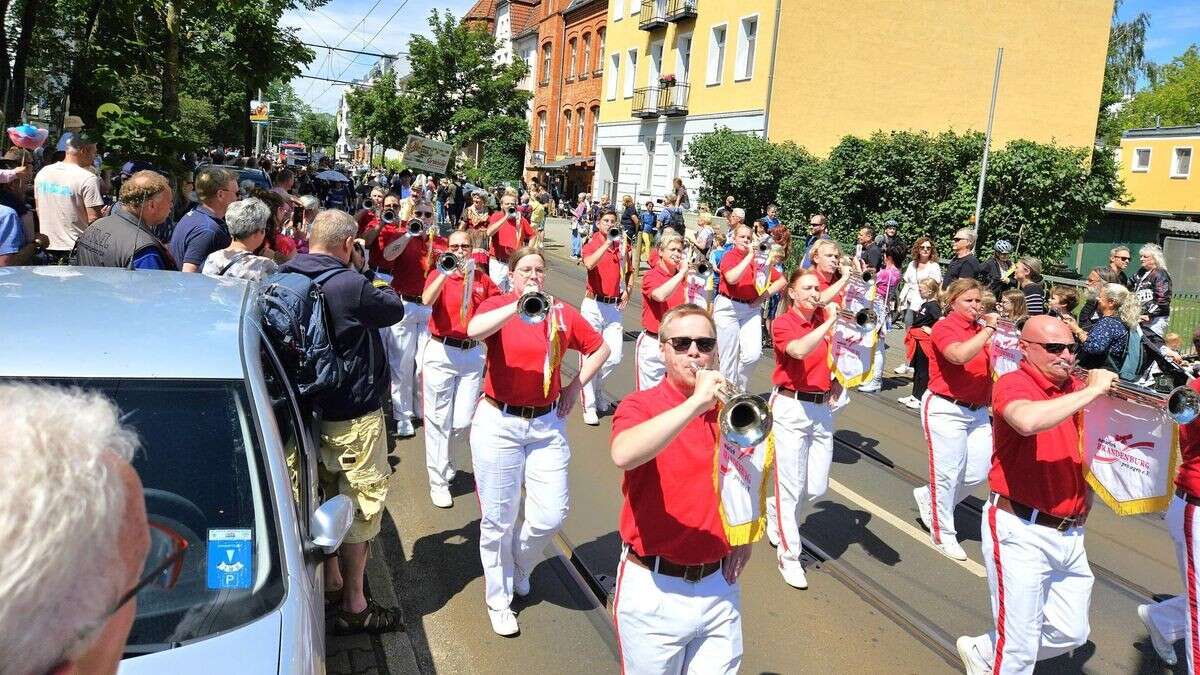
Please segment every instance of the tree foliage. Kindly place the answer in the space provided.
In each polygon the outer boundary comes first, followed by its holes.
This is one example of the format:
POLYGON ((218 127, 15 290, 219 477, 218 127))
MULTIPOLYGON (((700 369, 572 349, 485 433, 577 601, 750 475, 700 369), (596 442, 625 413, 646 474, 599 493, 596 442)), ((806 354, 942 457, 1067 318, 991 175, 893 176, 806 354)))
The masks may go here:
POLYGON ((1154 126, 1158 122, 1165 126, 1200 124, 1200 45, 1193 44, 1184 52, 1168 63, 1154 68, 1148 86, 1133 97, 1118 113, 1118 125, 1121 130, 1132 128, 1154 126))
POLYGON ((1155 66, 1145 57, 1145 42, 1151 19, 1148 13, 1140 12, 1127 20, 1119 21, 1118 14, 1124 0, 1117 0, 1113 10, 1097 128, 1097 135, 1110 145, 1118 145, 1121 131, 1113 106, 1127 97, 1134 95, 1140 78, 1151 74, 1155 66))
POLYGON ((685 153, 685 163, 700 170, 705 182, 700 193, 700 200, 714 206, 723 203, 726 195, 734 195, 750 220, 759 217, 780 191, 780 179, 788 175, 809 176, 818 161, 810 153, 792 143, 774 144, 754 135, 740 134, 725 128, 720 128, 711 133, 699 136, 689 144, 685 153))
POLYGON ((412 128, 404 93, 400 88, 393 70, 387 70, 367 87, 354 88, 347 93, 350 127, 355 136, 372 139, 386 148, 397 148, 401 146, 412 128))
POLYGON ((297 138, 306 144, 309 149, 324 148, 327 154, 332 154, 330 150, 337 140, 336 118, 330 113, 316 112, 310 112, 303 113, 297 130, 297 138))

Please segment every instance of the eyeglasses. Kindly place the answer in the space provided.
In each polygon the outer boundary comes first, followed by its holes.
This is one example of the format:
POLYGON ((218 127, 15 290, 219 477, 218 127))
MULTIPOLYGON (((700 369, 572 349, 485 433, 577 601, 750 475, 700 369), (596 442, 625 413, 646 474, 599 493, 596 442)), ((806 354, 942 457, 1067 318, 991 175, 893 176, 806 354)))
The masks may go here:
POLYGON ((1039 345, 1050 354, 1061 355, 1064 351, 1071 354, 1075 354, 1078 348, 1078 344, 1073 342, 1071 343, 1049 343, 1027 340, 1027 342, 1039 345))
POLYGON ((415 214, 419 217, 430 217, 434 216, 434 212, 424 211, 415 211, 415 214))
POLYGON ((449 244, 447 247, 448 250, 467 250, 471 248, 471 244, 449 244))
POLYGON ((712 337, 697 337, 680 336, 676 337, 664 338, 663 342, 669 343, 676 353, 683 353, 689 351, 692 344, 694 343, 700 353, 710 353, 715 349, 717 342, 716 338, 712 337))
POLYGON ((121 596, 113 607, 101 620, 105 620, 116 612, 145 588, 153 586, 162 590, 169 590, 176 585, 181 575, 183 559, 189 546, 188 541, 176 531, 158 523, 151 522, 149 526, 150 542, 143 568, 143 574, 135 586, 121 596))

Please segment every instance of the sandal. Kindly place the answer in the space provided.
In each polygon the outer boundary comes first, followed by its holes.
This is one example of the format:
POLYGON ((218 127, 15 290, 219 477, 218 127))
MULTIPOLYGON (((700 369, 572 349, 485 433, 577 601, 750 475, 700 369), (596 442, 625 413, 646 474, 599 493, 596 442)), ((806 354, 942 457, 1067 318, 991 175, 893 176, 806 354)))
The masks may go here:
POLYGON ((341 602, 343 593, 343 589, 336 589, 338 590, 324 592, 324 611, 327 616, 331 614, 337 609, 341 602))
POLYGON ((335 635, 372 634, 401 631, 405 630, 398 608, 385 608, 369 599, 366 607, 362 612, 353 613, 338 609, 333 619, 332 630, 335 635))

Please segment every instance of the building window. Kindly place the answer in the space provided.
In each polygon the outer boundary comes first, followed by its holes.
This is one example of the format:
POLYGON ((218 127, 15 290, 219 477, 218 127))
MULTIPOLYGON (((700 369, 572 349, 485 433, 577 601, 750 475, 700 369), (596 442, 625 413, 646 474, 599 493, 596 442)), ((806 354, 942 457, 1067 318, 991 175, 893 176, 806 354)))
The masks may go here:
POLYGON ((758 17, 754 16, 741 19, 740 25, 741 29, 738 42, 737 57, 737 68, 735 80, 741 80, 750 79, 753 75, 754 62, 756 47, 758 17))
POLYGON ((655 87, 659 86, 659 79, 661 74, 662 60, 664 48, 663 42, 659 41, 651 44, 648 49, 647 70, 647 87, 655 87))
POLYGON ((638 49, 633 48, 628 50, 626 65, 626 71, 623 94, 624 98, 632 98, 636 79, 638 49))
POLYGON ((596 62, 596 70, 600 70, 604 63, 605 53, 605 41, 606 31, 602 29, 597 32, 598 46, 598 54, 596 62))
POLYGON ((569 51, 568 72, 567 79, 570 80, 574 79, 576 75, 577 47, 577 42, 574 38, 569 41, 569 51))
MULTIPOLYGON (((624 13, 624 0, 613 0, 612 4, 613 6, 613 21, 619 21, 622 17, 624 13)), ((639 0, 632 0, 636 4, 639 0)))
POLYGON ((591 33, 583 34, 583 55, 581 71, 581 76, 583 76, 594 70, 591 57, 591 33))
POLYGON ((576 133, 576 146, 575 155, 584 155, 584 132, 585 116, 583 108, 579 108, 576 112, 576 133))
POLYGON ((675 74, 678 81, 684 83, 689 82, 692 39, 690 34, 678 35, 676 39, 676 65, 675 74))
POLYGON ((617 91, 620 68, 620 54, 613 54, 611 57, 611 62, 609 66, 609 72, 607 78, 607 100, 615 100, 617 97, 617 91))
POLYGON ((708 53, 706 83, 710 85, 716 85, 722 83, 726 47, 727 25, 720 25, 712 27, 710 37, 708 53))
POLYGON ((1192 147, 1176 147, 1174 150, 1174 156, 1171 168, 1170 177, 1175 178, 1187 178, 1190 174, 1190 168, 1192 157, 1192 147))
POLYGON ((552 43, 547 43, 542 46, 542 58, 540 84, 544 85, 549 83, 552 60, 552 43))
POLYGON ((571 151, 572 112, 571 110, 565 110, 564 113, 563 138, 562 153, 565 155, 569 155, 571 151))
POLYGON ((652 189, 653 183, 656 141, 652 138, 645 140, 645 158, 643 170, 643 192, 650 194, 652 189))
POLYGON ((593 136, 591 146, 590 144, 591 153, 595 154, 598 145, 599 123, 599 118, 600 110, 599 106, 594 106, 591 108, 592 130, 593 136))
POLYGON ((1150 168, 1151 152, 1151 148, 1135 148, 1133 155, 1133 165, 1131 170, 1135 172, 1148 172, 1150 168))
POLYGON ((547 119, 547 113, 544 111, 540 111, 537 116, 538 122, 538 139, 537 150, 544 153, 546 147, 547 119))

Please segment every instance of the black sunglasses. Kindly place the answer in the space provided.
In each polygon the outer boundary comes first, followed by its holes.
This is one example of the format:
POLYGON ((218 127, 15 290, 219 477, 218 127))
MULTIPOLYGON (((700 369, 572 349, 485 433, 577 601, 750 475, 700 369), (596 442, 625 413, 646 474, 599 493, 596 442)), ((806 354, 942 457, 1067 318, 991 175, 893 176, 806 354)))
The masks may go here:
POLYGON ((688 351, 694 342, 700 353, 711 353, 715 348, 717 343, 717 339, 713 337, 697 337, 680 336, 676 337, 663 338, 663 342, 668 342, 676 353, 683 353, 688 351))
POLYGON ((1125 257, 1119 256, 1114 256, 1115 259, 1123 261, 1128 261, 1131 259, 1130 256, 1123 256, 1125 257))
POLYGON ((1027 342, 1040 345, 1046 352, 1053 354, 1061 354, 1065 351, 1071 354, 1075 354, 1078 348, 1078 344, 1073 342, 1071 343, 1049 343, 1027 340, 1027 342))

